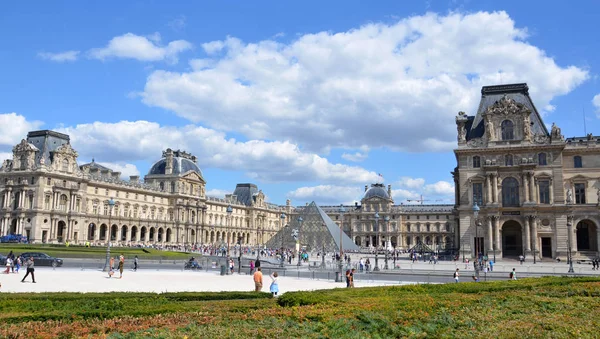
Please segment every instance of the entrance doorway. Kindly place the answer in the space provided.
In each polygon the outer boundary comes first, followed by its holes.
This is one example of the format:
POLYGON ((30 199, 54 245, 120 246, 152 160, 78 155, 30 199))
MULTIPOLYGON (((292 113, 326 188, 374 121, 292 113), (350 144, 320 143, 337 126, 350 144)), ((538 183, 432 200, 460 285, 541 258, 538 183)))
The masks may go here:
POLYGON ((552 256, 552 238, 550 237, 541 237, 541 242, 542 252, 541 250, 542 257, 546 257, 551 258, 552 256))
POLYGON ((577 224, 576 231, 576 235, 577 251, 598 251, 597 240, 597 230, 595 224, 589 220, 582 220, 577 224))
POLYGON ((58 242, 63 242, 64 240, 65 235, 66 223, 63 221, 59 221, 57 227, 57 238, 58 242))
POLYGON ((522 227, 517 221, 511 220, 504 223, 502 227, 502 245, 503 257, 516 257, 523 254, 522 235, 522 227))

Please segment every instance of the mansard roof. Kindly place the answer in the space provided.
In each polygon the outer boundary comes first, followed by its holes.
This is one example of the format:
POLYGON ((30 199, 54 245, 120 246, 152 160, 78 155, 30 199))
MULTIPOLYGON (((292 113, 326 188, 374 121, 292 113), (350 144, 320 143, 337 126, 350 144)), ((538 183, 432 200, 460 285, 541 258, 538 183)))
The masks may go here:
POLYGON ((32 131, 27 134, 27 142, 40 149, 35 158, 36 164, 43 162, 46 164, 50 164, 52 160, 52 154, 60 147, 65 144, 69 144, 70 140, 69 135, 49 130, 41 130, 37 131, 32 131))
POLYGON ((538 111, 529 95, 527 83, 512 84, 491 86, 483 86, 481 92, 482 95, 476 116, 469 116, 465 126, 467 131, 466 138, 467 141, 475 138, 479 138, 483 136, 485 132, 483 115, 489 107, 493 105, 504 97, 514 100, 517 104, 521 104, 531 111, 530 120, 532 124, 531 128, 532 134, 543 134, 549 136, 549 134, 538 111))

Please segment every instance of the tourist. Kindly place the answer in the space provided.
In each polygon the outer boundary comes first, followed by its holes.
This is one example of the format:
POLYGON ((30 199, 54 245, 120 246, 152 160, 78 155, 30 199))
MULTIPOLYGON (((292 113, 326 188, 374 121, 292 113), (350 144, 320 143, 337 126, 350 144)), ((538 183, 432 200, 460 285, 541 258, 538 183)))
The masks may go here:
POLYGON ((121 280, 122 276, 124 267, 124 263, 125 259, 122 253, 119 258, 119 262, 118 266, 120 274, 119 280, 120 278, 121 280))
POLYGON ((459 282, 459 269, 457 268, 456 267, 456 271, 455 271, 453 276, 456 284, 457 283, 459 282))
POLYGON ((138 267, 138 258, 137 254, 134 258, 134 265, 133 270, 136 271, 137 271, 138 267))
POLYGON ((521 265, 523 265, 525 259, 523 255, 519 255, 520 266, 521 265))
POLYGON ((109 261, 108 274, 109 278, 113 277, 114 271, 113 269, 115 260, 114 257, 110 257, 109 261))
POLYGON ((351 271, 349 270, 347 270, 345 274, 346 278, 346 288, 350 288, 350 277, 351 271))
POLYGON ((23 283, 24 283, 26 278, 31 274, 33 284, 34 283, 36 283, 34 275, 34 270, 35 272, 34 265, 34 259, 31 257, 27 260, 26 265, 27 269, 26 270, 26 274, 21 281, 23 283))
POLYGON ((491 260, 489 262, 489 268, 490 272, 493 272, 493 268, 495 263, 493 262, 495 261, 491 260))
POLYGON ((359 263, 359 271, 362 273, 364 270, 364 262, 363 258, 360 258, 359 263))
POLYGON ((476 282, 479 282, 479 278, 475 275, 472 275, 472 279, 476 282))
POLYGON ((512 272, 510 272, 509 278, 512 280, 517 280, 515 268, 513 268, 512 272))
POLYGON ((9 274, 10 272, 10 271, 12 264, 12 260, 11 258, 7 256, 6 261, 6 270, 4 272, 5 274, 9 274))
POLYGON ((270 291, 274 297, 277 297, 278 291, 279 293, 278 280, 278 274, 277 272, 273 272, 270 276, 272 280, 272 282, 270 286, 270 291))
POLYGON ((465 260, 465 270, 468 269, 469 260, 467 257, 465 260))
POLYGON ((18 273, 20 268, 22 264, 22 262, 21 255, 19 255, 18 257, 17 255, 15 266, 15 273, 18 273))
POLYGON ((229 265, 230 273, 233 274, 234 272, 234 265, 235 267, 233 259, 230 259, 229 261, 229 265))
POLYGON ((253 274, 255 268, 254 261, 252 260, 250 260, 250 265, 249 263, 250 269, 250 274, 253 274))
POLYGON ((354 279, 355 269, 353 268, 350 273, 350 288, 354 288, 355 287, 354 284, 354 279))
POLYGON ((262 290, 263 284, 263 277, 260 266, 259 268, 258 266, 256 269, 256 271, 253 275, 253 279, 255 284, 255 290, 256 292, 260 292, 262 290))

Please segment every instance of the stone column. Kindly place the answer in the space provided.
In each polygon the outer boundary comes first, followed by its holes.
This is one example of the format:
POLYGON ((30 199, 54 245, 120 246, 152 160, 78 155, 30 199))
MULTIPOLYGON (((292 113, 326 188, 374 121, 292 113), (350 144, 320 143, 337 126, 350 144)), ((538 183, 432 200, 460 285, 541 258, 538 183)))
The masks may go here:
POLYGON ((531 250, 531 245, 530 226, 530 218, 531 217, 527 216, 525 218, 525 250, 528 254, 531 250))
POLYGON ((529 179, 530 197, 530 201, 535 203, 537 200, 535 193, 535 181, 534 172, 532 171, 530 172, 529 173, 529 179))
POLYGON ((570 246, 566 249, 569 250, 569 249, 573 252, 574 249, 573 244, 573 230, 575 226, 573 224, 574 220, 573 216, 567 216, 567 236, 568 246, 570 246))
POLYGON ((498 203, 499 199, 498 194, 498 179, 497 174, 493 174, 492 189, 493 195, 493 199, 492 199, 494 203, 498 203))
POLYGON ((531 221, 533 244, 534 244, 533 247, 534 252, 532 253, 535 255, 540 252, 539 243, 538 244, 537 233, 537 217, 535 216, 531 216, 531 221))
POLYGON ((495 248, 497 252, 501 249, 501 245, 500 232, 499 218, 498 216, 494 216, 495 239, 495 244, 496 244, 495 248))
POLYGON ((528 202, 530 201, 529 192, 529 181, 527 175, 527 173, 523 173, 522 177, 524 192, 524 202, 528 202))
POLYGON ((549 190, 550 198, 549 200, 550 204, 554 204, 554 194, 553 181, 551 177, 550 179, 549 186, 549 190))
POLYGON ((486 178, 485 182, 486 186, 485 203, 487 204, 491 204, 492 202, 492 197, 493 195, 491 191, 491 175, 487 175, 486 178))
POLYGON ((493 220, 493 216, 489 216, 487 219, 486 241, 485 248, 486 252, 493 250, 493 245, 492 247, 493 239, 493 224, 492 226, 493 220))

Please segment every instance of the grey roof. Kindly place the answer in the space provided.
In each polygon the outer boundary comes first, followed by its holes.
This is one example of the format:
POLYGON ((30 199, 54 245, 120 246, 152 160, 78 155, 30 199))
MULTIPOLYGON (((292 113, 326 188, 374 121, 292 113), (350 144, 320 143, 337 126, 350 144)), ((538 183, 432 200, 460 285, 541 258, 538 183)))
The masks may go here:
POLYGON ((526 83, 513 84, 492 86, 484 86, 481 91, 482 95, 477 113, 475 117, 469 116, 466 125, 467 134, 466 141, 476 138, 481 138, 484 134, 484 123, 482 115, 488 108, 505 96, 513 100, 518 103, 522 104, 531 111, 530 120, 532 124, 531 128, 532 134, 540 134, 549 135, 548 131, 543 123, 542 119, 528 93, 529 89, 526 83))
MULTIPOLYGON (((173 160, 172 167, 173 168, 172 175, 178 175, 186 173, 189 171, 193 171, 196 172, 202 176, 202 173, 199 167, 192 160, 185 158, 173 156, 173 160)), ((166 168, 166 158, 163 158, 153 164, 153 165, 147 175, 164 175, 166 168)))
POLYGON ((377 184, 379 183, 375 184, 371 184, 371 186, 365 193, 362 200, 367 199, 374 197, 377 197, 385 199, 390 200, 390 197, 388 193, 383 184, 377 184))
MULTIPOLYGON (((321 250, 324 246, 326 251, 339 251, 340 241, 340 229, 330 217, 313 201, 307 206, 303 207, 299 215, 303 220, 301 224, 297 218, 290 221, 289 225, 281 230, 265 244, 270 248, 278 248, 282 245, 287 248, 294 248, 296 241, 291 235, 293 229, 299 229, 299 237, 301 246, 305 247, 309 250, 321 250)), ((360 248, 344 233, 342 233, 342 250, 356 251, 360 248)))
POLYGON ((32 131, 27 134, 27 141, 34 146, 40 150, 37 153, 35 159, 36 164, 40 164, 40 160, 43 158, 46 165, 52 163, 52 154, 55 150, 61 146, 70 142, 70 138, 68 135, 53 131, 49 130, 40 130, 38 131, 32 131))
POLYGON ((255 184, 249 183, 238 183, 233 193, 234 196, 237 196, 237 200, 241 203, 247 206, 251 206, 254 200, 254 196, 259 192, 258 188, 255 184))
POLYGON ((99 171, 106 170, 111 171, 113 170, 106 167, 95 162, 95 159, 92 159, 92 162, 84 164, 80 166, 80 169, 82 169, 85 167, 87 167, 91 169, 98 169, 99 171))
POLYGON ((430 212, 438 212, 451 213, 454 209, 454 205, 401 205, 402 211, 405 212, 421 213, 430 212))

